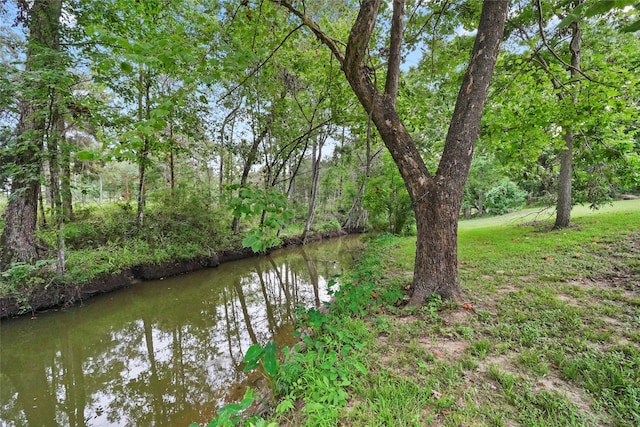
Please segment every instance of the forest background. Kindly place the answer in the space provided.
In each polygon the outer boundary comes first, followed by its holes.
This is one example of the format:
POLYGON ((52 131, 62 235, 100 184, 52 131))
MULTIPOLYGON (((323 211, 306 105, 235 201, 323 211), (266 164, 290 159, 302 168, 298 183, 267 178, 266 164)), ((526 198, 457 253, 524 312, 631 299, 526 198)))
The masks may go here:
MULTIPOLYGON (((32 294, 43 287, 81 285, 146 263, 155 265, 210 256, 222 250, 245 245, 258 253, 281 243, 282 236, 301 236, 302 242, 315 232, 375 230, 397 234, 416 233, 415 206, 391 155, 345 79, 339 61, 305 19, 316 24, 337 47, 346 43, 360 7, 350 2, 227 2, 195 0, 81 2, 54 0, 2 2, 0 101, 0 184, 3 234, 0 240, 1 295, 19 297, 27 308, 32 294)), ((500 214, 526 205, 557 208, 556 226, 570 226, 570 206, 586 202, 595 208, 617 197, 640 193, 639 74, 638 10, 633 1, 557 1, 512 1, 460 211, 461 218, 500 214)), ((396 109, 430 172, 436 171, 475 37, 482 2, 441 0, 405 4, 396 109)), ((381 2, 377 26, 362 52, 368 78, 380 89, 387 79, 393 6, 381 2)))

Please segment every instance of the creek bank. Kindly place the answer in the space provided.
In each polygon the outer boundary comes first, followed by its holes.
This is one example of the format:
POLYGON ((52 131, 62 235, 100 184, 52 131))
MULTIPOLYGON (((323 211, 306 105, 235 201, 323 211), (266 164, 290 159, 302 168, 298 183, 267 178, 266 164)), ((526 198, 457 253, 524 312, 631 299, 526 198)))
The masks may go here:
MULTIPOLYGON (((67 307, 81 302, 95 295, 106 293, 130 286, 142 281, 153 280, 184 274, 208 268, 214 268, 224 263, 262 255, 254 252, 249 248, 228 248, 210 256, 199 256, 191 259, 179 260, 160 264, 152 263, 140 264, 116 273, 110 273, 99 275, 87 283, 75 285, 54 281, 37 286, 28 297, 13 296, 9 297, 0 297, 0 319, 19 316, 60 307, 67 307)), ((348 235, 346 231, 341 230, 309 235, 306 239, 306 243, 348 235)), ((284 237, 280 245, 273 247, 266 251, 267 254, 279 248, 303 245, 303 240, 299 237, 284 237)))

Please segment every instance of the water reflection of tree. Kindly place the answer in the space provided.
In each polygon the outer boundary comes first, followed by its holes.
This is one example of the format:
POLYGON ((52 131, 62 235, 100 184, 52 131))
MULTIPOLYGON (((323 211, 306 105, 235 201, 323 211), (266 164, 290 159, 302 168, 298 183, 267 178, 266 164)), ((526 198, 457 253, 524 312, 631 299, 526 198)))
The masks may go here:
POLYGON ((191 421, 209 420, 231 392, 230 385, 242 382, 246 377, 237 368, 245 351, 252 342, 271 340, 289 321, 296 304, 316 305, 327 295, 321 287, 337 269, 332 260, 336 258, 337 248, 310 247, 302 251, 289 251, 165 281, 145 284, 95 301, 83 308, 75 308, 66 313, 40 316, 38 320, 21 319, 3 326, 0 354, 1 406, 0 424, 19 425, 188 425, 191 421))

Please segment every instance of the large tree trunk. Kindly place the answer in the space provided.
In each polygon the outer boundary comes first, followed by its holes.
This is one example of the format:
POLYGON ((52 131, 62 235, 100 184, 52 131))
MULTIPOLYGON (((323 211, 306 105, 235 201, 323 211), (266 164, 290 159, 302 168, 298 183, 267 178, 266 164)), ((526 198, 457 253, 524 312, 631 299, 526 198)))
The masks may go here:
MULTIPOLYGON (((39 94, 30 99, 23 99, 18 102, 20 114, 17 130, 18 138, 17 171, 12 178, 11 194, 5 213, 5 225, 0 240, 0 270, 6 269, 14 262, 33 262, 37 257, 35 235, 37 216, 38 199, 40 191, 40 173, 45 121, 41 112, 46 106, 47 87, 37 81, 31 89, 33 93, 39 94)), ((27 73, 56 65, 56 52, 59 48, 59 20, 61 13, 61 0, 35 0, 28 13, 29 37, 25 69, 27 73)))
MULTIPOLYGON (((565 125, 563 138, 565 145, 560 157, 561 161, 558 179, 558 197, 556 207, 556 219, 554 228, 564 228, 570 225, 572 202, 572 180, 574 133, 569 123, 565 125)), ((570 72, 572 80, 579 79, 580 73, 581 52, 580 51, 581 35, 578 23, 574 21, 571 25, 572 33, 572 38, 570 43, 571 59, 571 67, 570 72)), ((577 103, 577 96, 574 91, 571 97, 572 104, 577 103)))
POLYGON ((437 292, 446 297, 452 297, 459 292, 457 269, 457 222, 464 190, 479 129, 482 112, 499 49, 509 4, 509 0, 488 0, 484 2, 472 53, 459 93, 440 162, 435 176, 430 174, 414 142, 404 126, 395 109, 396 91, 399 74, 400 56, 395 54, 401 47, 402 22, 404 18, 404 0, 394 0, 391 27, 391 40, 385 93, 380 93, 370 77, 370 71, 364 61, 378 13, 381 0, 363 0, 355 23, 352 28, 344 55, 335 40, 327 36, 315 21, 283 0, 278 1, 303 20, 319 39, 328 46, 339 61, 348 81, 363 107, 369 113, 404 180, 414 208, 418 230, 413 287, 410 305, 421 304, 427 295, 437 292))

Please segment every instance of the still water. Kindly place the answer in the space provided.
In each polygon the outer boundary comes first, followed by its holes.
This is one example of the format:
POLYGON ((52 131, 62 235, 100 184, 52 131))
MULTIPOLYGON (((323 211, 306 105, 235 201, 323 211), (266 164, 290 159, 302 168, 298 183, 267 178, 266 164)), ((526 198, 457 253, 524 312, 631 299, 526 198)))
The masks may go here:
POLYGON ((4 321, 0 327, 0 426, 186 426, 193 421, 202 422, 210 420, 219 406, 242 397, 245 388, 251 381, 239 368, 246 350, 252 343, 274 340, 281 345, 291 343, 291 320, 296 307, 301 304, 308 307, 318 306, 328 299, 328 282, 350 264, 362 244, 356 235, 275 252, 270 255, 224 264, 218 267, 168 279, 141 283, 126 289, 94 298, 77 307, 4 321))

